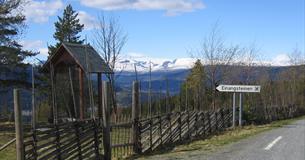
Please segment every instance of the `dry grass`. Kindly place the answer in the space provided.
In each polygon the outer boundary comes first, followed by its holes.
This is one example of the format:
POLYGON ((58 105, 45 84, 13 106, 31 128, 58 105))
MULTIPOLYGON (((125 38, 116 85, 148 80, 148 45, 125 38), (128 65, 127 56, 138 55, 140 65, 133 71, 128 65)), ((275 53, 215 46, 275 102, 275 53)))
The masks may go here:
MULTIPOLYGON (((14 130, 14 124, 12 123, 0 123, 0 128, 3 128, 0 131, 0 147, 2 146, 12 139, 15 138, 15 134, 13 128, 14 130)), ((3 160, 15 160, 16 158, 15 142, 5 149, 1 151, 0 152, 0 159, 3 160)))

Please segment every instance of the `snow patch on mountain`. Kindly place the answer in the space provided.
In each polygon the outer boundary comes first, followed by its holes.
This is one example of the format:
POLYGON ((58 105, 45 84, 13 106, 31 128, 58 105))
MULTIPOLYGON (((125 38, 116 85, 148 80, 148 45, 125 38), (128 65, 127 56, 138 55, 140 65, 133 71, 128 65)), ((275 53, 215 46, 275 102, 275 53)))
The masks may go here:
POLYGON ((151 65, 151 71, 160 71, 164 70, 165 71, 169 70, 184 69, 188 69, 192 67, 195 61, 195 59, 191 58, 178 58, 173 60, 167 59, 153 58, 149 58, 142 57, 138 58, 128 59, 123 59, 118 62, 117 65, 117 70, 132 71, 132 73, 135 69, 135 65, 138 72, 148 72, 151 65))

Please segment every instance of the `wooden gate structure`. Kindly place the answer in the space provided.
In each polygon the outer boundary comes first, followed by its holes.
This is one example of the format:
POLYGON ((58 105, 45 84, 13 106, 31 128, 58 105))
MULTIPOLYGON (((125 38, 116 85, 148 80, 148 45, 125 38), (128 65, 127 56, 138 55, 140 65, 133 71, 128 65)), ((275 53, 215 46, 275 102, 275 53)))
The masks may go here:
POLYGON ((92 46, 88 45, 75 44, 63 42, 59 47, 55 53, 51 56, 43 66, 42 70, 50 74, 51 89, 52 97, 52 107, 54 119, 55 123, 57 123, 59 118, 59 109, 64 109, 67 113, 66 117, 82 120, 87 118, 89 114, 91 119, 93 116, 93 112, 95 109, 93 97, 93 85, 91 82, 92 74, 96 74, 97 79, 98 93, 98 102, 97 109, 98 117, 101 117, 102 113, 101 106, 102 108, 102 74, 113 74, 112 70, 109 67, 105 62, 99 55, 92 46), (90 110, 90 113, 87 112, 90 110))

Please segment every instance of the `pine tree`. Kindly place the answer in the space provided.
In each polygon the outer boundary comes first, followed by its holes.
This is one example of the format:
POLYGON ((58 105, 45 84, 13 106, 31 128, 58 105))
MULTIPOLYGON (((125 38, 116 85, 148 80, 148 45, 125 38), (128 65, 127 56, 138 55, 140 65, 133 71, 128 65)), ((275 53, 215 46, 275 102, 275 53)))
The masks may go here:
POLYGON ((17 42, 18 38, 18 37, 22 32, 22 30, 24 27, 25 16, 20 12, 20 7, 21 3, 20 0, 0 0, 0 55, 0 61, 1 69, 12 69, 12 67, 23 64, 23 61, 26 57, 35 55, 35 53, 23 50, 22 51, 22 46, 17 42))
POLYGON ((188 104, 192 106, 193 108, 202 109, 203 105, 204 107, 206 103, 205 89, 205 83, 206 75, 204 70, 204 66, 202 64, 200 60, 197 60, 194 65, 186 79, 185 83, 182 86, 182 91, 181 89, 182 95, 186 96, 185 93, 187 88, 188 99, 188 104))
POLYGON ((58 20, 59 21, 55 22, 55 28, 56 30, 53 36, 56 41, 57 39, 57 44, 56 42, 55 46, 49 46, 49 55, 52 55, 56 50, 62 42, 67 42, 81 44, 85 41, 80 39, 82 37, 78 34, 84 29, 84 25, 82 24, 80 24, 78 17, 77 19, 78 13, 74 10, 70 4, 65 8, 62 18, 58 16, 58 20))

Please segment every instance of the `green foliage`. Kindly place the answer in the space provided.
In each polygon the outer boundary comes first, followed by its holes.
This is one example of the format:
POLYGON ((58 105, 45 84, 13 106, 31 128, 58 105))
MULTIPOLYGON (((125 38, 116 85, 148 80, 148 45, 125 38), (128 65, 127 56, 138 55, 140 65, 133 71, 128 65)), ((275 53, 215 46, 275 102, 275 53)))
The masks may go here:
POLYGON ((206 90, 207 90, 206 85, 206 76, 204 68, 200 60, 197 60, 192 68, 190 73, 187 77, 185 82, 182 84, 181 91, 181 96, 184 97, 181 101, 182 101, 182 104, 188 104, 193 107, 199 109, 203 109, 204 106, 206 106, 207 99, 206 90))
POLYGON ((55 28, 56 30, 53 36, 57 42, 54 46, 49 46, 49 55, 55 54, 56 50, 62 42, 66 42, 82 44, 85 41, 80 39, 81 36, 78 34, 84 29, 84 25, 82 24, 80 24, 80 22, 77 16, 78 16, 78 13, 74 10, 73 9, 71 5, 69 4, 65 9, 62 17, 59 17, 58 15, 58 20, 59 21, 55 22, 55 28))
POLYGON ((22 50, 22 46, 18 43, 18 38, 22 33, 22 29, 26 26, 24 25, 25 17, 20 11, 21 4, 20 0, 0 0, 1 5, 0 6, 0 64, 2 69, 8 69, 5 71, 10 71, 11 68, 17 65, 23 64, 23 60, 27 57, 36 55, 37 54, 29 51, 22 50))

